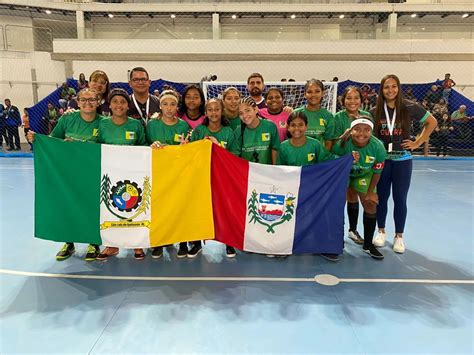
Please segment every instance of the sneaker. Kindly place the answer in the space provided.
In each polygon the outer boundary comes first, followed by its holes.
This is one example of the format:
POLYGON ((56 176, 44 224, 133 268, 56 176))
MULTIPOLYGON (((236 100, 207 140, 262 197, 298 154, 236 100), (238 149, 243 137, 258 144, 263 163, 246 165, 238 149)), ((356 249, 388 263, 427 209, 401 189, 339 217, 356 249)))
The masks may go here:
POLYGON ((375 246, 372 245, 368 248, 363 247, 363 251, 368 254, 373 258, 380 260, 384 258, 383 254, 381 254, 375 246))
POLYGON ((385 232, 381 232, 379 231, 373 240, 373 245, 376 247, 383 247, 385 243, 386 238, 386 234, 385 232))
POLYGON ((88 262, 96 260, 97 256, 99 255, 100 251, 99 247, 95 245, 89 244, 87 251, 87 253, 84 260, 88 262))
POLYGON ((226 257, 231 258, 235 257, 236 256, 236 252, 234 248, 230 246, 226 246, 226 257))
POLYGON ((152 248, 151 257, 155 259, 159 259, 163 254, 163 247, 159 246, 161 247, 156 247, 152 248))
POLYGON ((186 244, 181 244, 180 243, 179 248, 177 255, 177 258, 184 258, 186 257, 188 253, 188 249, 186 244))
POLYGON ((329 261, 334 262, 335 262, 339 261, 339 256, 338 254, 322 253, 321 256, 322 257, 329 261))
POLYGON ((135 250, 134 248, 134 258, 137 260, 141 260, 145 259, 146 254, 145 254, 144 250, 140 248, 136 248, 135 250))
POLYGON ((103 261, 107 260, 109 257, 117 255, 119 252, 119 248, 113 247, 107 247, 97 256, 96 260, 103 261))
POLYGON ((364 240, 363 239, 360 235, 358 231, 353 231, 349 230, 348 234, 348 238, 355 242, 353 243, 359 244, 363 244, 364 240))
POLYGON ((405 246, 402 237, 395 237, 394 240, 393 244, 393 248, 394 252, 399 253, 401 254, 405 252, 405 246))
POLYGON ((73 243, 65 243, 61 249, 56 255, 56 260, 58 261, 62 261, 67 259, 75 252, 75 248, 73 243))
POLYGON ((187 257, 190 258, 195 258, 202 250, 202 246, 200 245, 194 245, 191 249, 191 250, 187 252, 187 257))

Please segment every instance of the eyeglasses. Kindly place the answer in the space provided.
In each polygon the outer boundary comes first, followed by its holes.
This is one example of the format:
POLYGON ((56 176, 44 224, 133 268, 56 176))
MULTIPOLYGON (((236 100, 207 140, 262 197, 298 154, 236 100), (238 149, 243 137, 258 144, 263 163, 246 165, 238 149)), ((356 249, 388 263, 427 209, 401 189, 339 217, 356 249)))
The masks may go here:
POLYGON ((82 104, 86 103, 87 102, 91 104, 97 103, 97 98, 81 98, 83 97, 79 98, 78 97, 77 101, 82 104))
POLYGON ((148 81, 150 79, 146 78, 135 78, 131 79, 132 82, 137 83, 144 83, 148 81))

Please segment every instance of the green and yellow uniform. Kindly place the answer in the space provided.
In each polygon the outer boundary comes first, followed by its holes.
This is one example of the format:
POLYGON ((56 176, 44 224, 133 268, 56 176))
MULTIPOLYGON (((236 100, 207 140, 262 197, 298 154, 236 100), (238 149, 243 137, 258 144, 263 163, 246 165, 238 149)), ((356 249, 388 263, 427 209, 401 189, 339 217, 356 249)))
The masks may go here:
POLYGON ((190 126, 184 120, 180 119, 173 125, 168 125, 164 123, 161 119, 152 119, 148 124, 146 128, 146 136, 149 143, 151 144, 156 141, 158 141, 163 144, 172 145, 178 145, 182 142, 180 141, 185 138, 190 130, 190 126))
POLYGON ((379 140, 372 136, 365 147, 358 147, 354 145, 351 138, 349 138, 345 145, 341 148, 341 142, 337 142, 332 149, 333 153, 340 156, 357 151, 360 155, 359 161, 355 164, 353 164, 350 174, 350 179, 349 186, 359 192, 366 194, 371 181, 373 174, 381 174, 387 154, 383 145, 379 140))
POLYGON ((230 152, 237 155, 238 153, 238 149, 237 142, 235 137, 234 132, 230 126, 224 126, 217 132, 213 132, 209 130, 208 126, 201 124, 194 129, 191 137, 191 141, 197 141, 205 138, 210 136, 214 137, 218 141, 220 146, 224 148, 230 152))
POLYGON ((299 147, 294 146, 289 139, 281 143, 279 152, 278 153, 277 165, 300 166, 305 166, 333 159, 336 157, 326 150, 318 140, 307 136, 305 144, 299 147))
POLYGON ((102 116, 97 114, 95 118, 92 122, 86 122, 81 116, 79 111, 68 113, 61 116, 57 124, 49 136, 62 139, 69 139, 76 141, 98 142, 99 132, 99 123, 105 118, 102 116))
POLYGON ((99 142, 102 143, 116 145, 146 145, 146 139, 144 129, 140 121, 130 118, 122 125, 118 125, 113 122, 112 117, 108 117, 101 120, 99 127, 99 142))
POLYGON ((232 130, 234 130, 239 126, 240 126, 241 121, 239 116, 235 116, 237 117, 227 118, 228 122, 229 120, 229 125, 232 130))
MULTIPOLYGON (((337 138, 341 136, 347 129, 350 129, 350 125, 353 119, 348 114, 346 110, 345 109, 338 112, 334 115, 335 129, 335 137, 337 138)), ((360 110, 358 110, 358 116, 364 116, 369 117, 373 122, 372 116, 368 111, 360 110)))
POLYGON ((335 124, 333 114, 326 109, 322 108, 316 111, 312 111, 308 110, 306 106, 302 106, 294 110, 299 113, 301 111, 305 113, 308 119, 308 123, 307 127, 306 136, 318 139, 323 145, 325 141, 332 140, 337 138, 335 134, 335 124))
POLYGON ((257 127, 252 129, 245 127, 243 133, 240 125, 235 130, 235 136, 237 141, 238 153, 242 158, 248 161, 261 163, 262 164, 272 164, 272 150, 279 150, 280 142, 276 125, 271 121, 259 118, 259 123, 257 127))

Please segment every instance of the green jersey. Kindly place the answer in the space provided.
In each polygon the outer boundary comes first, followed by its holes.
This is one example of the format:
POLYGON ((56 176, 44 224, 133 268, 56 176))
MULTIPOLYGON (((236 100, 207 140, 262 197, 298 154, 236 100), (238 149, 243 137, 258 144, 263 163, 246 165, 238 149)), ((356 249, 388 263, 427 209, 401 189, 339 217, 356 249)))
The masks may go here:
POLYGON ((336 143, 333 148, 333 153, 340 156, 354 151, 358 151, 360 155, 358 163, 353 164, 350 175, 351 178, 357 178, 373 174, 379 174, 383 171, 384 162, 386 158, 386 151, 383 145, 379 140, 372 136, 365 147, 358 147, 354 145, 350 137, 344 146, 345 147, 341 147, 341 142, 336 143))
POLYGON ((234 130, 239 126, 240 126, 241 121, 239 116, 238 116, 231 118, 227 118, 228 122, 229 120, 229 125, 232 130, 234 130))
POLYGON ((210 136, 214 137, 219 143, 219 145, 232 153, 237 155, 238 151, 237 142, 235 138, 234 132, 230 126, 224 126, 217 132, 211 132, 207 126, 201 124, 194 129, 191 137, 191 141, 195 141, 203 139, 210 136))
POLYGON ((102 120, 99 126, 99 142, 102 143, 116 145, 146 145, 146 140, 143 126, 140 121, 134 119, 129 117, 125 123, 121 125, 117 125, 112 121, 112 117, 107 117, 102 120))
POLYGON ((148 124, 146 128, 146 134, 148 142, 151 144, 156 141, 169 145, 178 145, 182 142, 180 141, 185 138, 190 130, 190 126, 183 119, 178 119, 177 123, 172 125, 168 125, 160 119, 152 119, 148 124))
POLYGON ((99 123, 104 117, 97 114, 95 118, 92 122, 88 122, 83 119, 82 118, 79 111, 76 111, 62 115, 57 124, 49 136, 62 139, 68 139, 76 141, 98 142, 99 132, 99 123))
POLYGON ((246 127, 243 132, 243 138, 242 135, 241 125, 235 129, 235 136, 237 141, 238 153, 243 159, 253 162, 264 164, 272 164, 272 150, 278 150, 280 146, 280 142, 276 125, 269 120, 259 119, 259 123, 257 127, 253 129, 246 127))
POLYGON ((292 145, 290 138, 281 143, 277 161, 277 165, 300 166, 305 166, 333 159, 336 157, 326 150, 318 140, 310 137, 307 137, 305 144, 299 147, 292 145))
POLYGON ((335 134, 335 125, 334 118, 331 112, 323 108, 316 111, 311 111, 306 108, 306 106, 302 106, 294 110, 296 113, 301 111, 305 113, 308 119, 308 123, 307 127, 306 136, 318 139, 322 143, 324 144, 324 141, 333 140, 337 138, 335 134))
MULTIPOLYGON (((338 112, 334 115, 335 129, 335 137, 337 138, 341 136, 347 129, 350 129, 350 125, 353 119, 353 118, 349 117, 346 110, 345 109, 338 112)), ((358 113, 359 116, 364 116, 369 117, 373 122, 372 115, 368 112, 363 110, 359 110, 358 113)))

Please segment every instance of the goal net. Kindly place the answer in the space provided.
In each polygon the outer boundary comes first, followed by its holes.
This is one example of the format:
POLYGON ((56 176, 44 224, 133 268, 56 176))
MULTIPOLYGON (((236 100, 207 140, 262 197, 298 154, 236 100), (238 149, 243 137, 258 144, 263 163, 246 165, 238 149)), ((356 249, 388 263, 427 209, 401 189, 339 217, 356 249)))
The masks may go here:
MULTIPOLYGON (((272 87, 276 87, 282 90, 284 94, 284 105, 296 108, 305 104, 304 89, 306 82, 265 82, 265 91, 272 87)), ((246 88, 246 82, 237 82, 203 81, 202 86, 206 100, 213 98, 221 98, 222 92, 228 87, 235 87, 241 92, 243 96, 248 96, 249 94, 246 88)), ((332 113, 336 113, 337 99, 337 82, 324 82, 325 88, 325 93, 321 105, 321 107, 326 109, 332 113)))

